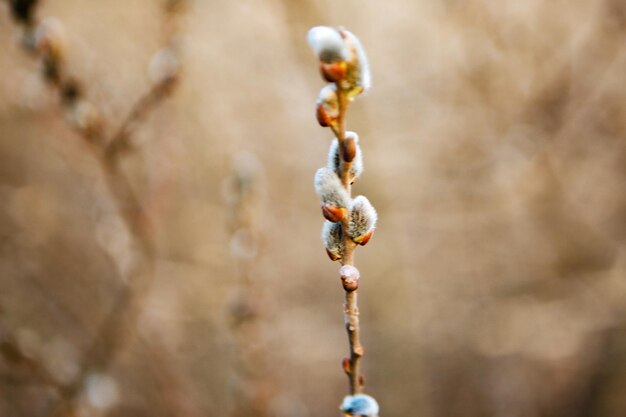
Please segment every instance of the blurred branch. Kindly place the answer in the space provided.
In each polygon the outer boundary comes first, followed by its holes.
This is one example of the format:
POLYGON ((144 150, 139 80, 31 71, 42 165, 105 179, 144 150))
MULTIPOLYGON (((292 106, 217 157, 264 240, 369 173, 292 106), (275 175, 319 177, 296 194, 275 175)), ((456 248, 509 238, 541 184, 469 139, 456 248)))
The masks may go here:
MULTIPOLYGON (((39 383, 50 385, 54 385, 55 381, 46 368, 39 361, 32 358, 22 352, 18 342, 12 333, 0 323, 0 354, 5 361, 17 369, 25 371, 28 375, 25 381, 35 381, 39 383)), ((25 379, 17 377, 21 383, 25 379)))
POLYGON ((152 343, 142 339, 139 341, 149 357, 150 369, 156 381, 158 388, 170 414, 175 416, 186 417, 198 417, 203 415, 193 398, 193 393, 189 385, 181 375, 180 370, 175 366, 171 366, 171 355, 167 348, 158 343, 152 343))
POLYGON ((173 78, 154 84, 150 90, 137 101, 111 139, 108 143, 106 150, 107 159, 115 159, 118 153, 131 147, 129 140, 131 136, 133 128, 140 122, 144 120, 151 111, 159 105, 162 100, 170 94, 176 82, 176 78, 173 78))
POLYGON ((235 340, 235 368, 239 374, 238 389, 234 395, 234 408, 230 415, 237 417, 246 417, 252 415, 259 417, 270 416, 269 405, 273 395, 272 383, 267 376, 267 360, 262 340, 261 319, 263 315, 263 307, 262 292, 252 276, 254 264, 258 258, 261 238, 256 226, 259 201, 263 186, 263 168, 259 160, 253 154, 242 151, 233 156, 233 173, 224 180, 228 224, 230 231, 230 246, 238 277, 235 297, 230 306, 230 331, 235 340))
MULTIPOLYGON (((120 167, 121 151, 130 148, 129 142, 133 128, 141 121, 165 98, 171 94, 179 76, 178 49, 176 34, 176 21, 185 2, 181 0, 166 0, 163 7, 164 19, 163 25, 165 46, 155 54, 150 65, 150 73, 153 84, 149 91, 137 101, 110 139, 104 134, 104 120, 96 107, 84 98, 83 83, 69 75, 64 61, 66 42, 62 24, 57 19, 47 18, 39 22, 35 16, 38 0, 7 0, 16 21, 24 31, 23 46, 43 63, 42 76, 59 94, 69 122, 89 144, 99 164, 120 216, 134 239, 140 255, 128 279, 129 284, 122 288, 113 304, 113 308, 100 327, 95 338, 84 354, 77 377, 68 384, 55 384, 41 372, 42 379, 56 386, 63 401, 55 405, 51 414, 56 415, 72 411, 85 379, 90 373, 107 369, 126 340, 131 330, 135 325, 148 289, 153 279, 156 251, 145 211, 128 178, 120 167)), ((18 352, 10 340, 5 338, 4 350, 7 354, 18 352)), ((34 370, 41 368, 38 364, 31 364, 34 370)))

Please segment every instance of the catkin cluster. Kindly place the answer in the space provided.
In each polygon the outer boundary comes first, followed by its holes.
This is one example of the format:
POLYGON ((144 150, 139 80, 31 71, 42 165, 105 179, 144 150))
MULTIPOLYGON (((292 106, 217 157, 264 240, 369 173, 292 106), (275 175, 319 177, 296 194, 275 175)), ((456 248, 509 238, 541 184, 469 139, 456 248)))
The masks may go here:
POLYGON ((348 105, 355 97, 369 89, 371 81, 368 63, 365 53, 358 39, 350 31, 325 27, 314 27, 309 31, 308 38, 310 44, 320 60, 320 70, 322 77, 329 83, 320 90, 316 108, 317 118, 321 126, 330 127, 336 137, 330 144, 327 165, 316 172, 314 180, 315 189, 322 203, 322 212, 327 222, 323 225, 322 238, 328 254, 333 261, 343 259, 346 251, 346 238, 359 245, 365 245, 373 234, 377 220, 377 213, 367 198, 363 196, 352 198, 350 194, 351 186, 363 173, 363 159, 358 136, 355 132, 345 131, 345 115, 348 105))
POLYGON ((318 58, 322 77, 327 83, 319 93, 316 109, 317 120, 322 127, 329 127, 335 136, 330 145, 326 166, 318 169, 314 178, 314 188, 321 201, 322 214, 326 220, 322 229, 322 240, 330 260, 342 263, 339 273, 346 296, 345 319, 350 345, 350 357, 343 360, 343 367, 350 380, 350 395, 345 398, 340 409, 347 416, 377 417, 379 412, 379 406, 374 398, 362 393, 364 379, 359 370, 359 363, 364 351, 359 339, 358 307, 356 301, 356 291, 359 286, 360 273, 354 265, 353 253, 357 246, 367 244, 372 236, 377 224, 377 212, 365 196, 360 195, 353 198, 351 194, 351 186, 363 173, 363 157, 357 133, 346 130, 346 114, 348 106, 355 98, 369 89, 371 84, 370 70, 365 52, 356 36, 347 30, 319 26, 311 29, 308 34, 308 41, 318 58))

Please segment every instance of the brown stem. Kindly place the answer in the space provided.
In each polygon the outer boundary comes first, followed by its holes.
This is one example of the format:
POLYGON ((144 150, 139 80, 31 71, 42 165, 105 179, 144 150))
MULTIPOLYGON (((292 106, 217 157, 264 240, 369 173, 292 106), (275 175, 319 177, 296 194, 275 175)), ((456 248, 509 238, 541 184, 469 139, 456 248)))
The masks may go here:
MULTIPOLYGON (((349 378, 350 388, 350 394, 353 395, 362 392, 363 388, 363 379, 360 372, 360 360, 363 355, 364 350, 360 342, 360 336, 359 313, 357 301, 357 291, 345 291, 344 320, 348 337, 350 348, 349 366, 346 370, 349 378)), ((339 114, 337 128, 333 130, 338 140, 340 149, 340 156, 342 159, 342 167, 340 175, 341 181, 349 196, 351 194, 351 180, 349 172, 352 163, 343 160, 345 141, 346 124, 345 120, 348 107, 349 101, 344 91, 343 91, 337 83, 337 94, 339 106, 339 114)), ((356 248, 356 243, 344 232, 344 250, 341 261, 341 265, 354 265, 354 251, 356 248)), ((350 217, 349 213, 342 219, 342 225, 343 231, 348 230, 350 217)))
MULTIPOLYGON (((345 291, 344 318, 350 348, 349 367, 346 372, 347 372, 350 384, 350 392, 352 396, 363 391, 363 379, 360 372, 360 360, 363 355, 364 350, 360 342, 359 310, 357 301, 358 295, 356 291, 345 291)), ((351 238, 344 234, 344 241, 345 247, 344 254, 341 261, 341 265, 354 265, 354 252, 356 245, 351 238)), ((348 221, 344 219, 343 224, 344 230, 346 230, 348 221)))
MULTIPOLYGON (((339 107, 339 113, 337 127, 330 127, 338 140, 340 149, 341 150, 340 154, 343 155, 343 149, 345 145, 346 120, 346 115, 349 104, 350 103, 344 91, 337 84, 337 95, 339 107)), ((351 180, 349 174, 349 172, 352 162, 346 162, 344 159, 342 166, 342 171, 340 176, 343 185, 350 195, 351 187, 351 180)))

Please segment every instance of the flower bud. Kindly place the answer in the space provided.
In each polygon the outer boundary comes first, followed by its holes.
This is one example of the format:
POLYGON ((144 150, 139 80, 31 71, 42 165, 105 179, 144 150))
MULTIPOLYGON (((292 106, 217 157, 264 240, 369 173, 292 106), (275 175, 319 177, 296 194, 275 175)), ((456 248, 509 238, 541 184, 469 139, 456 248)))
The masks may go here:
POLYGON ((340 32, 350 52, 350 57, 347 62, 347 68, 346 75, 341 81, 341 88, 346 91, 349 98, 353 98, 360 94, 368 91, 371 86, 371 75, 368 60, 364 50, 358 38, 353 34, 345 29, 340 32))
POLYGON ((341 411, 347 415, 351 416, 372 417, 378 417, 379 410, 379 406, 376 400, 371 396, 364 394, 358 394, 345 397, 340 408, 341 411))
POLYGON ((321 237, 327 253, 332 261, 340 260, 343 255, 344 245, 342 227, 340 223, 334 223, 326 221, 323 226, 321 237))
MULTIPOLYGON (((354 146, 354 156, 351 162, 349 173, 350 177, 348 182, 352 183, 363 174, 363 162, 361 149, 359 143, 359 136, 354 132, 349 131, 345 133, 345 140, 348 147, 352 147, 352 143, 354 146)), ((346 156, 353 156, 351 155, 342 155, 347 152, 351 154, 352 150, 340 151, 337 139, 333 139, 329 148, 328 159, 328 168, 332 169, 339 177, 342 173, 343 169, 343 161, 346 156)))
POLYGON ((314 185, 316 193, 317 193, 324 205, 337 207, 338 208, 347 208, 350 204, 350 198, 347 192, 343 187, 341 181, 335 172, 328 168, 324 167, 319 169, 316 173, 314 180, 314 185))
POLYGON ((353 201, 350 210, 350 218, 347 233, 355 242, 364 245, 370 239, 377 222, 377 213, 367 198, 363 196, 357 196, 353 201))
POLYGON ((358 289, 360 274, 357 268, 351 265, 345 265, 341 267, 339 271, 343 287, 345 291, 350 292, 354 291, 358 289))
POLYGON ((318 26, 310 29, 307 35, 308 42, 320 60, 325 63, 330 63, 347 60, 349 56, 349 51, 347 45, 342 36, 336 29, 324 26, 318 26))
POLYGON ((329 127, 331 122, 322 105, 318 103, 316 106, 316 118, 318 122, 321 127, 329 127))
POLYGON ((336 88, 334 84, 328 84, 320 90, 317 103, 316 112, 318 122, 322 127, 335 126, 338 120, 339 114, 339 104, 336 91, 336 88))

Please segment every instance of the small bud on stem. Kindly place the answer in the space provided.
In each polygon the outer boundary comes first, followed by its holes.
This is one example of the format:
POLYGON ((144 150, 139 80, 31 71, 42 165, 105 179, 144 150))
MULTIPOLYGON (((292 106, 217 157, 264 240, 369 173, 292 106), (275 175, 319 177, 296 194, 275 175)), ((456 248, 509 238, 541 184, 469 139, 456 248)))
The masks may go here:
POLYGON ((360 274, 357 268, 351 265, 343 265, 339 271, 343 287, 345 291, 350 292, 355 291, 358 287, 359 280, 360 274))
POLYGON ((317 106, 316 108, 318 121, 322 127, 331 127, 336 130, 339 116, 339 103, 336 90, 336 86, 333 84, 328 84, 320 90, 318 97, 317 106))
POLYGON ((350 366, 350 362, 349 358, 345 358, 345 356, 342 361, 342 367, 345 373, 349 375, 351 371, 350 366))

